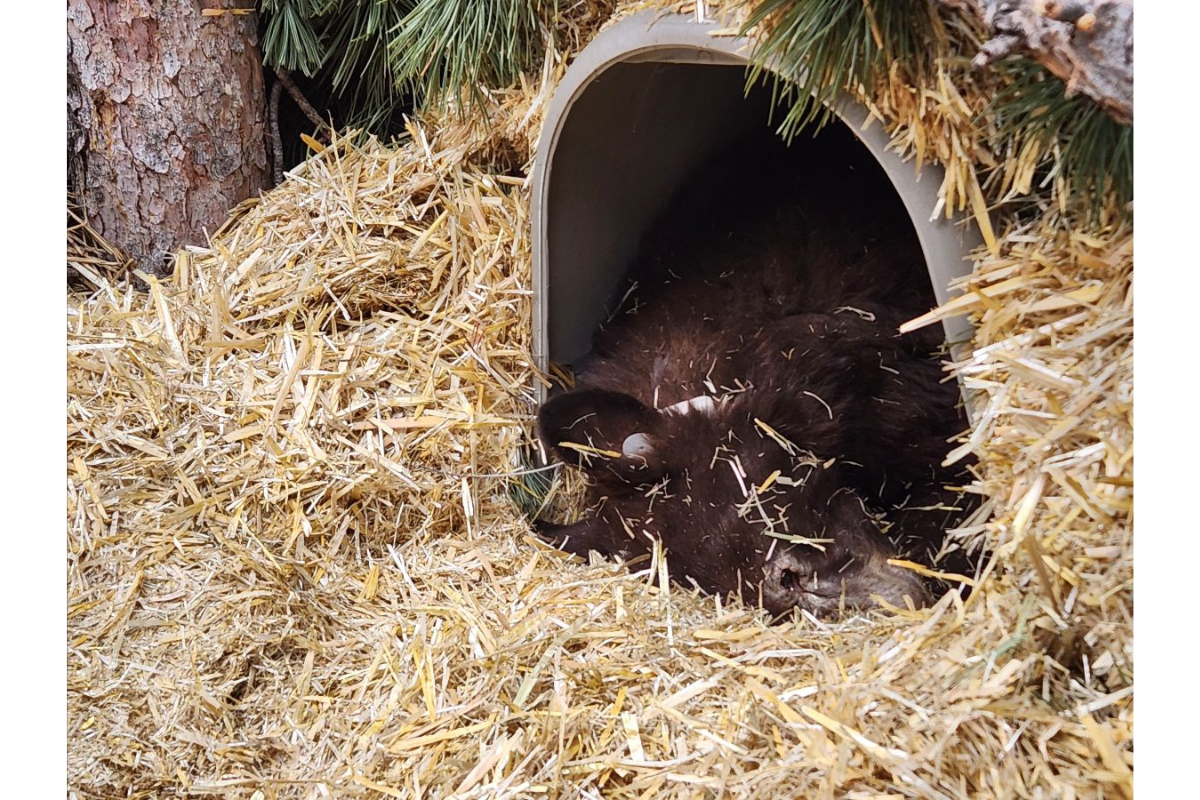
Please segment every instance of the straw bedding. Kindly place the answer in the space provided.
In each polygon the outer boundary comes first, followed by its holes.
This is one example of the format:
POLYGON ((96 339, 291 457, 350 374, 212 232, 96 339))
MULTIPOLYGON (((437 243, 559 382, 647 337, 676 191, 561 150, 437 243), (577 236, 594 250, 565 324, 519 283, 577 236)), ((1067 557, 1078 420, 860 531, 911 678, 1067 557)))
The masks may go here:
POLYGON ((959 446, 976 452, 983 508, 962 536, 984 542, 992 553, 969 600, 948 596, 932 609, 769 626, 760 612, 653 582, 663 558, 633 576, 615 564, 575 562, 532 538, 510 481, 533 412, 528 188, 496 165, 516 152, 526 164, 558 67, 549 62, 540 80, 494 96, 490 125, 449 117, 411 125, 411 140, 394 149, 342 139, 294 171, 279 188, 238 208, 208 246, 180 253, 173 277, 140 292, 89 266, 89 289, 68 295, 68 787, 76 798, 187 796, 271 797, 750 796, 803 797, 1118 797, 1132 794, 1132 231, 1116 225, 1079 226, 1051 208, 1033 222, 1010 223, 979 258, 960 307, 981 323, 973 351, 954 367, 974 393, 976 423, 959 446))

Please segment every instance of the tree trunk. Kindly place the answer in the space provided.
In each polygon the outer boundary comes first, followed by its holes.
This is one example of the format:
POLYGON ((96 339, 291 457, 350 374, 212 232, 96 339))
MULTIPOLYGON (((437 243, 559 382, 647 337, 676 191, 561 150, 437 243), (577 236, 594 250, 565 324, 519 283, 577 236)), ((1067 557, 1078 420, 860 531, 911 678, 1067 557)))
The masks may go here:
POLYGON ((1103 107, 1118 123, 1133 124, 1133 0, 940 0, 941 4, 973 16, 986 26, 991 36, 973 60, 976 65, 982 67, 1013 52, 1026 52, 1066 83, 1068 96, 1078 93, 1087 95, 1103 107))
POLYGON ((147 272, 164 274, 169 255, 183 244, 204 244, 204 231, 216 229, 233 206, 263 189, 267 176, 264 129, 264 93, 261 60, 257 44, 257 15, 217 11, 214 0, 68 0, 68 184, 79 196, 91 226, 147 272))

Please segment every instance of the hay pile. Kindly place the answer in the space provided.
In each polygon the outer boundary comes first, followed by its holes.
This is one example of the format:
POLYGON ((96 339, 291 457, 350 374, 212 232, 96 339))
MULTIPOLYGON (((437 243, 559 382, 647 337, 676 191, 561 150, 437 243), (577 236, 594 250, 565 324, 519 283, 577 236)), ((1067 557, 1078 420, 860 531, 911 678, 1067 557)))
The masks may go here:
POLYGON ((519 444, 532 414, 528 195, 523 179, 504 174, 527 161, 554 81, 550 64, 539 84, 496 95, 490 126, 448 118, 411 126, 412 140, 397 150, 341 140, 295 171, 279 189, 241 207, 208 247, 181 254, 172 280, 138 293, 94 272, 95 292, 71 294, 68 304, 69 788, 77 798, 207 795, 237 797, 730 796, 830 797, 1129 796, 1132 759, 1132 239, 1129 230, 1102 224, 1083 234, 1055 212, 999 232, 992 252, 982 256, 961 302, 981 321, 974 354, 956 367, 978 394, 977 422, 966 445, 977 453, 985 513, 965 535, 983 538, 994 553, 973 596, 917 612, 767 626, 761 613, 651 582, 662 561, 633 576, 609 563, 577 564, 534 540, 504 476, 520 469, 519 444))

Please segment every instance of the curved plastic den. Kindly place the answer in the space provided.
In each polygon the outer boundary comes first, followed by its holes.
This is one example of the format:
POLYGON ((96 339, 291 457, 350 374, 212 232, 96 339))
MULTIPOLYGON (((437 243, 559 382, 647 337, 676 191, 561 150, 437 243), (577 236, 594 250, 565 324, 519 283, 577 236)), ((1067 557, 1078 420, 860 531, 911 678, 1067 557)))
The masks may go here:
MULTIPOLYGON (((748 41, 733 37, 712 35, 720 26, 683 16, 642 13, 617 22, 599 35, 570 66, 556 92, 545 120, 534 166, 532 207, 535 356, 543 370, 549 361, 571 362, 588 353, 592 330, 605 318, 605 302, 615 290, 642 232, 689 172, 752 125, 765 126, 770 99, 746 99, 745 85, 748 41)), ((878 123, 863 129, 868 111, 852 101, 844 101, 835 111, 883 168, 912 219, 939 303, 948 299, 947 283, 971 269, 965 255, 979 241, 975 227, 940 218, 930 222, 942 176, 939 166, 926 165, 919 181, 912 166, 885 149, 889 140, 878 123)), ((972 330, 964 318, 946 321, 948 342, 964 341, 972 330)), ((803 135, 792 146, 803 146, 803 135)))

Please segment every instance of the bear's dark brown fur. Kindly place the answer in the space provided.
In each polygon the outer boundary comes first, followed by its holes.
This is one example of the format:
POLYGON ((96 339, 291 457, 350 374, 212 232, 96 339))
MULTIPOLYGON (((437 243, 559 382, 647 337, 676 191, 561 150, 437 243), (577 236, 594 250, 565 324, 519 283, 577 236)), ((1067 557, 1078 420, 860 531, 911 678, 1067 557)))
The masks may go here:
POLYGON ((798 605, 820 615, 875 605, 874 594, 895 605, 927 603, 930 589, 912 572, 886 563, 900 555, 930 564, 955 513, 914 509, 962 502, 945 488, 963 477, 939 466, 949 448, 947 440, 964 428, 956 383, 946 381, 938 358, 939 330, 898 336, 899 323, 929 309, 932 301, 927 272, 910 223, 892 191, 869 168, 845 169, 856 143, 837 141, 807 148, 800 163, 774 152, 759 165, 723 159, 690 185, 645 237, 629 278, 637 285, 594 339, 593 353, 581 369, 575 389, 551 398, 538 412, 539 437, 563 460, 586 470, 595 511, 589 519, 566 527, 539 523, 539 532, 567 551, 633 558, 650 552, 655 537, 662 540, 673 580, 713 593, 737 593, 779 615, 798 605), (880 514, 896 523, 886 537, 876 525, 880 514))

